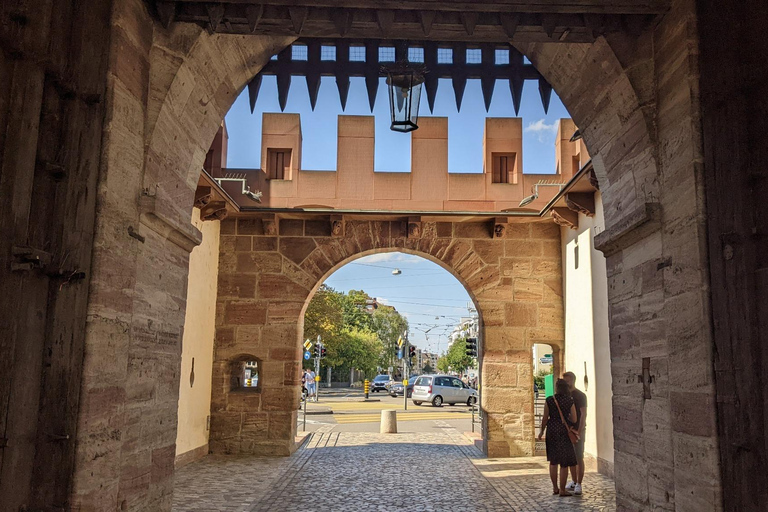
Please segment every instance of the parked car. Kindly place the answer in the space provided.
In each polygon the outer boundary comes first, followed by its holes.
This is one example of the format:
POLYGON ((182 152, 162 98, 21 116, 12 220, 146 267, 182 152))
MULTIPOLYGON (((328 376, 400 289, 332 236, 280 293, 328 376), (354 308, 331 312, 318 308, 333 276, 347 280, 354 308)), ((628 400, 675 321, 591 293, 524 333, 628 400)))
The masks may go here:
POLYGON ((386 391, 388 386, 392 380, 389 375, 377 375, 370 383, 370 392, 386 391))
MULTIPOLYGON (((393 382, 388 389, 390 396, 394 397, 403 395, 403 386, 402 382, 393 382)), ((411 398, 415 382, 420 376, 413 376, 408 378, 407 393, 407 397, 411 398)))
POLYGON ((433 406, 440 407, 445 403, 453 404, 462 403, 469 405, 477 402, 478 392, 465 384, 461 380, 455 377, 447 375, 430 375, 426 376, 420 376, 415 383, 412 394, 413 404, 420 405, 425 402, 431 402, 433 406))

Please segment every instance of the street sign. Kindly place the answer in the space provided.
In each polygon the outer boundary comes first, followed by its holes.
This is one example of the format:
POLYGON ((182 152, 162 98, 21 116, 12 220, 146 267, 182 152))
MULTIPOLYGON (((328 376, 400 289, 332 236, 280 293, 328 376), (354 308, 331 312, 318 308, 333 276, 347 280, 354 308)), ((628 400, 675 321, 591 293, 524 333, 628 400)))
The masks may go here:
POLYGON ((552 364, 553 362, 553 361, 552 357, 541 357, 540 360, 541 364, 552 364))
POLYGON ((402 349, 400 349, 399 351, 398 349, 397 357, 398 359, 402 359, 402 349))
POLYGON ((311 356, 310 352, 309 351, 305 351, 304 354, 304 358, 305 360, 309 360, 311 356))
POLYGON ((402 337, 399 337, 397 343, 398 347, 402 347, 404 342, 402 337))
POLYGON ((552 354, 545 354, 544 357, 547 358, 552 358, 552 354))
POLYGON ((312 343, 308 338, 303 344, 305 350, 309 351, 312 347, 313 344, 312 343))

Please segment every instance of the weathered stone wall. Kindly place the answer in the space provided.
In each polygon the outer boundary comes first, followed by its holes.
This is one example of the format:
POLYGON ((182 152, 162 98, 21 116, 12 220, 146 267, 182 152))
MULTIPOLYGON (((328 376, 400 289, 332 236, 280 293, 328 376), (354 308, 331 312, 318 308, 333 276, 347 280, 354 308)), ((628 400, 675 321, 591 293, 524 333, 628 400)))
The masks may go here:
MULTIPOLYGON (((712 384, 713 380, 700 167, 695 19, 692 0, 676 0, 653 32, 639 36, 617 35, 588 44, 550 43, 520 47, 558 92, 584 134, 604 191, 606 230, 598 242, 608 255, 618 505, 626 509, 718 509, 720 501, 712 384), (650 399, 643 398, 643 385, 637 382, 645 356, 650 358, 650 399), (686 365, 669 365, 684 358, 686 365)), ((193 190, 205 153, 235 95, 273 53, 291 42, 293 37, 212 36, 199 28, 181 24, 166 31, 155 26, 141 0, 116 0, 113 15, 99 197, 78 431, 73 506, 84 508, 168 509, 174 448, 180 335, 184 315, 188 252, 200 238, 189 225, 193 190)), ((462 272, 490 250, 481 239, 442 246, 438 235, 428 249, 419 245, 409 250, 430 254, 435 249, 473 293, 485 318, 486 364, 510 365, 524 372, 517 358, 520 330, 508 322, 541 317, 548 309, 509 305, 510 318, 493 293, 542 300, 554 289, 533 278, 513 275, 535 271, 523 264, 483 262, 483 270, 462 278, 462 272), (486 289, 484 279, 496 284, 486 289)), ((281 230, 268 254, 280 254, 280 272, 263 273, 253 244, 241 264, 260 277, 252 299, 230 299, 236 307, 221 314, 259 333, 275 324, 296 341, 295 355, 274 353, 284 370, 297 360, 299 323, 285 327, 300 317, 300 300, 275 302, 270 310, 250 309, 259 293, 309 293, 323 272, 324 249, 341 250, 337 263, 361 253, 360 236, 355 233, 350 252, 338 242, 315 244, 299 266, 283 254, 312 244, 292 239, 281 230)), ((488 392, 483 403, 489 409, 490 453, 527 453, 532 445, 520 420, 529 410, 505 414, 497 404, 503 393, 488 392)), ((293 415, 274 409, 273 433, 278 438, 285 434, 293 415)), ((275 371, 275 395, 293 399, 293 375, 279 383, 275 371)), ((528 325, 525 336, 539 336, 549 344, 548 333, 528 325)), ((504 394, 523 393, 518 383, 505 380, 504 394)), ((508 255, 505 240, 505 261, 527 256, 508 255)), ((253 232, 251 242, 266 239, 253 232)), ((276 444, 283 453, 291 446, 276 444)), ((489 369, 483 379, 495 378, 489 369)))
POLYGON ((721 501, 714 401, 714 382, 701 164, 701 141, 698 98, 697 36, 693 0, 678 0, 651 33, 636 37, 622 34, 600 39, 593 45, 534 44, 521 48, 557 91, 584 135, 599 178, 605 209, 606 231, 596 236, 596 246, 606 254, 608 270, 616 482, 618 506, 625 509, 720 510, 721 501), (647 388, 651 398, 644 398, 643 361, 646 357, 650 369, 647 388))
POLYGON ((292 450, 300 388, 301 337, 303 333, 303 311, 322 280, 343 264, 367 254, 397 250, 422 256, 442 265, 463 283, 477 305, 481 320, 482 407, 486 412, 489 456, 532 455, 534 447, 531 347, 538 342, 563 347, 563 317, 559 227, 548 221, 508 224, 503 238, 492 238, 492 222, 423 222, 419 236, 406 236, 405 221, 347 221, 342 236, 332 236, 330 220, 279 220, 277 231, 268 235, 270 222, 251 216, 222 222, 217 320, 212 398, 210 447, 213 452, 236 453, 287 454, 292 450), (261 362, 260 391, 230 391, 230 362, 246 353, 261 362))
POLYGON ((178 25, 167 31, 156 25, 141 0, 115 0, 111 28, 110 63, 105 101, 107 109, 98 193, 92 275, 85 338, 85 350, 74 479, 71 491, 71 506, 85 510, 170 510, 174 464, 182 336, 186 305, 189 253, 200 240, 200 232, 190 224, 194 192, 207 149, 240 87, 270 58, 276 45, 283 47, 291 38, 242 37, 211 35, 196 26, 178 25))

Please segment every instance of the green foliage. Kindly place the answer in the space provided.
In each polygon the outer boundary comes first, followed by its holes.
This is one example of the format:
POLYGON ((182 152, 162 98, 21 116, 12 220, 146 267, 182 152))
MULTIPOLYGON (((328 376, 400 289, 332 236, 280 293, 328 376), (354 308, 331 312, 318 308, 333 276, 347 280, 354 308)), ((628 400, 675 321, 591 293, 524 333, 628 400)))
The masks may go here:
POLYGON ((440 373, 448 373, 450 364, 449 366, 448 360, 446 355, 443 355, 438 358, 437 364, 437 368, 440 373))
POLYGON ((423 366, 422 370, 424 374, 430 374, 434 372, 434 370, 431 366, 429 362, 426 362, 423 366))
POLYGON ((446 356, 447 362, 451 369, 459 373, 463 373, 474 364, 474 358, 466 354, 466 338, 457 338, 449 347, 446 356))
MULTIPOLYGON (((362 290, 353 290, 346 294, 323 285, 316 293, 307 308, 304 321, 304 338, 315 344, 319 334, 327 350, 326 358, 322 362, 323 369, 330 367, 334 376, 341 380, 347 379, 352 368, 365 372, 367 376, 374 376, 377 365, 388 366, 393 365, 397 349, 396 340, 408 327, 407 320, 393 308, 381 307, 372 313, 366 310, 367 301, 371 300, 370 296, 362 290)), ((313 360, 304 361, 304 367, 313 367, 313 360)))
POLYGON ((534 382, 539 390, 543 392, 545 385, 544 380, 546 376, 553 373, 553 368, 551 367, 547 370, 542 369, 538 371, 534 377, 534 382))
POLYGON ((371 314, 372 322, 372 330, 378 334, 383 346, 380 363, 382 367, 395 366, 398 349, 397 342, 399 337, 408 330, 408 321, 393 308, 384 306, 380 307, 371 314))

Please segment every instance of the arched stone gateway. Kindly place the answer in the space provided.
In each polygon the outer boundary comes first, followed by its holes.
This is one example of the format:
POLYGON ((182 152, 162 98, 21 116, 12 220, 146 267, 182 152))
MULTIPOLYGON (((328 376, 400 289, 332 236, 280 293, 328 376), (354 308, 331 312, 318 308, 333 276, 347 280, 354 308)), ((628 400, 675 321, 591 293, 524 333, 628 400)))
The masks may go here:
MULTIPOLYGON (((521 43, 517 44, 555 88, 584 134, 604 193, 606 229, 597 240, 608 256, 614 405, 615 469, 619 502, 629 507, 668 505, 673 498, 680 508, 707 508, 718 502, 717 440, 713 428, 691 432, 685 425, 702 422, 696 414, 713 400, 713 374, 705 291, 706 261, 703 251, 701 197, 696 162, 700 159, 697 103, 698 72, 691 40, 696 36, 690 3, 679 0, 653 30, 640 36, 599 38, 593 43, 521 43), (649 358, 654 400, 642 399, 642 358, 649 358), (699 479, 682 460, 682 452, 709 476, 699 479), (700 325, 694 335, 680 326, 700 325), (669 363, 685 355, 685 367, 669 363)), ((109 91, 111 114, 104 149, 106 171, 102 183, 86 345, 86 368, 97 368, 120 353, 115 371, 85 373, 78 435, 80 455, 74 489, 76 500, 118 499, 160 501, 170 482, 180 330, 183 322, 187 251, 199 239, 188 223, 199 168, 221 120, 239 92, 271 55, 292 42, 294 38, 213 35, 195 26, 175 23, 168 31, 156 24, 151 32, 133 28, 152 22, 138 0, 116 3, 116 47, 132 49, 133 53, 119 50, 109 91), (94 466, 88 455, 98 446, 98 467, 117 467, 130 458, 153 467, 151 482, 159 494, 130 491, 130 473, 112 471, 109 486, 92 477, 94 466), (119 59, 132 60, 137 53, 146 66, 148 89, 137 83, 131 67, 119 66, 119 59), (167 355, 148 350, 140 340, 160 335, 170 341, 167 355), (126 418, 118 431, 137 436, 131 442, 114 435, 115 424, 90 418, 126 418), (152 386, 133 378, 138 364, 164 372, 149 371, 152 386), (113 228, 140 225, 143 244, 113 228), (104 411, 103 403, 113 404, 115 411, 104 411)), ((223 317, 235 322, 266 321, 289 333, 294 348, 282 348, 283 365, 297 367, 299 326, 275 323, 296 321, 310 291, 323 275, 321 264, 332 266, 356 253, 343 251, 335 261, 315 248, 302 270, 294 263, 277 271, 277 254, 313 245, 305 240, 293 248, 287 239, 271 256, 239 255, 241 265, 265 272, 264 293, 295 293, 301 300, 272 303, 271 312, 231 298, 223 317)), ((289 452, 292 415, 276 405, 298 393, 290 376, 273 390, 266 388, 261 407, 269 414, 253 419, 213 412, 212 432, 238 432, 232 439, 211 439, 217 450, 261 443, 279 453, 289 452), (269 439, 249 438, 248 430, 265 430, 269 439)), ((490 453, 529 453, 531 442, 520 421, 529 411, 521 400, 521 414, 491 418, 490 453)), ((481 298, 491 292, 474 292, 484 313, 488 351, 493 351, 495 333, 515 328, 499 325, 501 309, 491 309, 481 298)), ((487 264, 485 273, 465 276, 470 290, 481 277, 496 282, 494 263, 487 264)), ((224 401, 221 393, 212 407, 224 410, 243 406, 224 401)), ((278 372, 265 366, 264 378, 274 383, 278 372)), ((489 392, 487 405, 501 414, 489 392)), ((461 262, 455 262, 454 274, 462 276, 461 262)), ((228 255, 222 265, 238 265, 228 255)), ((528 356, 526 339, 519 353, 528 356)))
MULTIPOLYGON (((1 456, 0 503, 4 508, 51 508, 167 510, 172 482, 180 347, 186 301, 188 253, 200 238, 189 222, 199 169, 221 120, 238 93, 273 54, 292 42, 296 35, 241 36, 210 33, 196 25, 171 23, 140 0, 58 0, 41 5, 39 13, 20 2, 3 8, 0 69, 5 77, 0 95, 1 190, 11 212, 1 227, 3 300, 0 370, 14 376, 0 381, 1 456)), ((726 8, 710 0, 647 1, 660 7, 652 25, 638 32, 628 25, 618 32, 575 43, 554 21, 508 36, 555 88, 585 136, 604 194, 606 229, 596 240, 608 258, 616 487, 621 509, 750 510, 765 505, 767 491, 758 478, 766 473, 764 357, 764 264, 757 249, 766 233, 758 212, 765 181, 763 167, 765 107, 765 38, 760 37, 766 2, 750 0, 726 8), (720 380, 715 394, 715 359, 720 380)), ((315 260, 330 267, 365 250, 355 246, 330 260, 313 236, 281 247, 286 234, 280 233, 262 261, 254 245, 240 258, 259 275, 259 292, 294 294, 297 299, 264 309, 240 306, 234 287, 222 312, 223 320, 248 321, 263 341, 261 321, 299 318, 302 305, 324 272, 315 260), (303 243, 310 249, 299 265, 291 260, 303 243)), ((483 270, 465 276, 467 262, 484 254, 474 241, 452 243, 469 249, 465 260, 446 262, 471 290, 477 280, 502 282, 503 263, 483 262, 483 270)), ((504 332, 500 311, 483 303, 489 291, 481 284, 474 294, 483 310, 487 341, 492 345, 491 328, 504 332)), ((525 452, 529 440, 516 437, 514 421, 501 418, 498 431, 511 453, 525 452)), ((287 414, 264 425, 276 440, 289 437, 287 414)), ((598 10, 630 2, 580 1, 598 10)), ((275 396, 292 397, 293 378, 286 379, 275 396)), ((562 2, 535 1, 557 16, 562 2)), ((297 354, 289 347, 282 365, 293 365, 297 354)), ((261 408, 274 406, 267 387, 261 408)), ((211 29, 222 20, 212 8, 211 29)), ((284 453, 291 447, 284 442, 271 444, 284 453)), ((375 221, 359 221, 367 234, 375 221)), ((411 250, 432 254, 420 245, 411 250)), ((232 421, 249 428, 240 416, 232 421)))
POLYGON ((534 455, 531 346, 538 342, 563 347, 562 283, 559 227, 550 222, 522 222, 508 225, 503 238, 494 237, 492 222, 424 222, 417 237, 406 231, 406 221, 346 220, 341 236, 333 236, 328 218, 281 219, 277 234, 265 235, 261 220, 252 216, 223 221, 222 226, 212 400, 210 448, 215 453, 289 454, 293 449, 300 379, 304 311, 316 288, 336 269, 359 256, 395 250, 420 255, 443 266, 463 284, 475 302, 481 319, 481 347, 482 405, 487 421, 487 448, 489 456, 534 455), (230 393, 228 370, 232 357, 244 352, 252 353, 262 361, 261 393, 255 394, 230 393))

